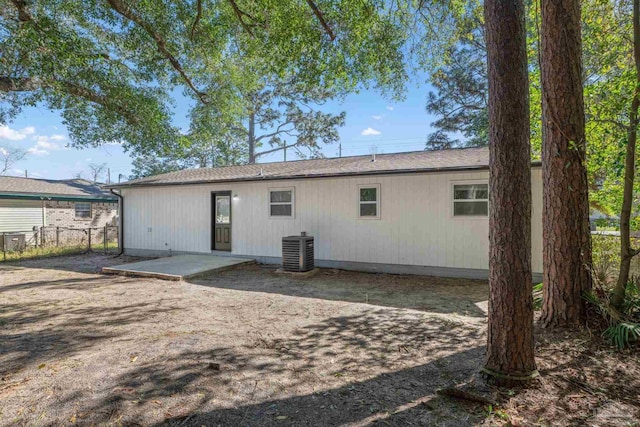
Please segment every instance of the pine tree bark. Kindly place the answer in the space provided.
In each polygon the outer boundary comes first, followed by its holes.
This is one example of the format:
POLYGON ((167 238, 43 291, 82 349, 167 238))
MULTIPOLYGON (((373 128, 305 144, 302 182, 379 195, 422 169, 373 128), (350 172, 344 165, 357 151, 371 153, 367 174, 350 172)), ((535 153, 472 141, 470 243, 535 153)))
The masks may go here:
POLYGON ((531 257, 531 167, 528 80, 524 4, 522 0, 485 0, 485 17, 488 60, 489 93, 490 203, 489 230, 490 244, 489 275, 490 289, 487 354, 483 371, 489 374, 497 382, 504 384, 531 379, 537 374, 534 353, 531 257))
POLYGON ((248 138, 248 149, 249 153, 248 160, 248 164, 256 164, 256 152, 255 154, 256 147, 255 124, 255 113, 251 112, 249 115, 248 138))
POLYGON ((632 206, 634 198, 634 192, 637 138, 639 122, 638 112, 640 108, 640 0, 633 0, 633 53, 636 77, 629 115, 629 127, 627 133, 627 139, 623 196, 620 218, 621 252, 619 275, 611 299, 611 303, 618 311, 622 308, 625 298, 627 284, 629 280, 631 259, 639 253, 638 249, 632 248, 630 234, 630 222, 632 206))
POLYGON ((586 142, 582 79, 581 40, 581 19, 580 0, 542 0, 541 15, 541 53, 543 148, 542 152, 543 174, 543 232, 544 300, 541 321, 544 326, 557 327, 577 326, 586 322, 586 303, 582 294, 591 290, 591 237, 590 233, 587 174, 585 164, 586 142))

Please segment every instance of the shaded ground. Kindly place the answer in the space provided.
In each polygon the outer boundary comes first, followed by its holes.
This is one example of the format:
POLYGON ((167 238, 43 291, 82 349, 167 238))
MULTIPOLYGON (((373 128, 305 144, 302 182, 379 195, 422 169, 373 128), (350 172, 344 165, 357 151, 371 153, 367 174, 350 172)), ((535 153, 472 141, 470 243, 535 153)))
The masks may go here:
POLYGON ((510 422, 516 425, 632 425, 639 417, 640 372, 637 354, 620 355, 581 336, 552 336, 540 330, 537 354, 543 379, 526 391, 502 390, 503 405, 491 408, 436 396, 436 389, 468 378, 482 366, 486 322, 481 308, 486 307, 487 283, 423 277, 378 275, 326 270, 311 278, 297 279, 276 274, 273 269, 257 266, 242 267, 186 283, 98 275, 98 267, 123 263, 122 259, 93 254, 0 265, 0 425, 248 425, 320 425, 495 425, 510 422))
POLYGON ((378 422, 457 425, 472 424, 484 417, 482 407, 470 410, 435 397, 435 389, 475 372, 482 357, 484 322, 474 304, 487 289, 483 282, 460 282, 326 271, 309 280, 294 280, 257 266, 229 271, 191 283, 95 275, 98 266, 123 262, 99 254, 24 262, 0 268, 0 340, 0 425, 60 425, 83 424, 146 425, 163 424, 190 425, 364 425, 378 422), (472 296, 456 303, 449 286, 472 296), (394 296, 393 290, 410 293, 411 298, 394 296), (425 311, 438 305, 445 314, 425 311), (457 315, 463 306, 471 316, 457 315), (423 311, 395 307, 419 306, 423 311))

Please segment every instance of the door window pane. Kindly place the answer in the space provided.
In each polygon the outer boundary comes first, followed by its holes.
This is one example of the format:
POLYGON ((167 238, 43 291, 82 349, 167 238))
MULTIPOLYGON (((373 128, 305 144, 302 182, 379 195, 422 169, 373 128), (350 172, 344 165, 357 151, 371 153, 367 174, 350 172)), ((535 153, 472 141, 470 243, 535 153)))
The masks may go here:
POLYGON ((230 223, 230 196, 216 196, 216 223, 221 224, 226 224, 230 223))

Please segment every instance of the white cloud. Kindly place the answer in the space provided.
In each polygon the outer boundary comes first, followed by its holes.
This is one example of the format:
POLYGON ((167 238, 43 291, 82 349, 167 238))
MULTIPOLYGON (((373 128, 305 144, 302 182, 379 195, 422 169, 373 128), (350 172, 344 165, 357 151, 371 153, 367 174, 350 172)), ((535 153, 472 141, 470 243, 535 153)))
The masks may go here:
MULTIPOLYGON (((26 151, 30 154, 38 156, 48 155, 52 151, 60 150, 65 148, 54 142, 50 141, 54 138, 44 135, 38 135, 34 137, 36 142, 35 146, 31 147, 26 151)), ((60 140, 57 137, 56 140, 60 140)))
POLYGON ((4 155, 8 155, 8 151, 5 148, 1 147, 0 148, 0 154, 4 155))
POLYGON ((370 127, 367 128, 361 132, 361 135, 366 136, 380 135, 381 133, 381 132, 377 130, 370 127))
POLYGON ((50 142, 50 138, 46 136, 38 136, 36 140, 36 146, 33 148, 38 148, 52 150, 58 150, 62 148, 57 144, 53 142, 50 142))
POLYGON ((374 115, 371 117, 375 120, 381 120, 383 116, 381 115, 374 115))
POLYGON ((34 155, 39 156, 51 154, 48 151, 40 148, 36 145, 35 147, 32 147, 27 150, 28 153, 34 155))
POLYGON ((393 111, 394 109, 394 107, 392 106, 387 106, 386 109, 390 111, 393 111))
POLYGON ((18 130, 10 128, 9 126, 4 125, 0 127, 0 139, 5 139, 15 141, 22 140, 26 138, 26 137, 35 133, 35 128, 31 126, 18 130))
POLYGON ((63 141, 67 138, 63 135, 59 134, 55 134, 51 136, 50 139, 56 141, 63 141))

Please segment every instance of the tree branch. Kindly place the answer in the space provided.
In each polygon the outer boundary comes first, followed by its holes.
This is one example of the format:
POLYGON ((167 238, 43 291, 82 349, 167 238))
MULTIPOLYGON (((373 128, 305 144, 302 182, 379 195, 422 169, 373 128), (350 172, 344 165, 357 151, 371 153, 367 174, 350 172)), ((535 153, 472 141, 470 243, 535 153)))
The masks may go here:
POLYGON ((279 147, 278 147, 255 154, 255 158, 265 155, 270 154, 274 152, 288 148, 292 148, 298 146, 300 142, 297 142, 292 144, 279 147))
POLYGON ((202 16, 202 0, 197 0, 197 11, 195 19, 191 29, 190 33, 191 41, 192 39, 193 41, 194 37, 195 30, 202 16))
POLYGON ((22 77, 16 77, 16 78, 4 76, 0 76, 0 92, 27 92, 34 91, 42 87, 43 87, 42 83, 38 78, 22 77))
POLYGON ((0 92, 29 92, 45 88, 57 88, 68 94, 84 99, 93 103, 101 105, 119 114, 124 120, 133 125, 140 125, 132 111, 117 103, 112 98, 71 82, 58 80, 45 82, 38 78, 26 77, 15 78, 4 76, 0 76, 0 92))
POLYGON ((139 26, 153 38, 157 45, 158 49, 171 64, 175 71, 178 72, 188 86, 193 91, 203 104, 208 104, 207 95, 196 88, 192 80, 187 74, 180 63, 168 50, 164 38, 154 29, 152 25, 148 24, 127 5, 120 0, 107 0, 112 9, 125 18, 133 22, 139 26))
POLYGON ((266 138, 269 138, 277 135, 283 133, 289 132, 293 130, 294 129, 281 129, 285 126, 292 123, 290 120, 279 125, 275 131, 271 133, 262 135, 256 138, 255 141, 258 142, 266 138))
POLYGON ((253 37, 255 37, 250 27, 244 20, 244 16, 246 16, 253 20, 253 18, 248 14, 240 9, 235 1, 236 0, 229 0, 229 2, 240 23, 246 32, 252 36, 253 37))
POLYGON ((335 35, 332 30, 331 28, 325 20, 323 14, 316 5, 313 0, 307 0, 307 2, 309 6, 312 10, 313 12, 320 22, 325 31, 329 36, 332 42, 335 40, 335 35))
POLYGON ((614 125, 624 132, 628 132, 629 128, 624 124, 615 120, 609 119, 597 119, 593 118, 589 120, 590 122, 606 124, 610 124, 614 125))
POLYGON ((21 22, 27 22, 32 20, 32 16, 28 10, 27 8, 27 4, 26 0, 12 0, 13 5, 15 6, 18 11, 18 20, 21 22))

